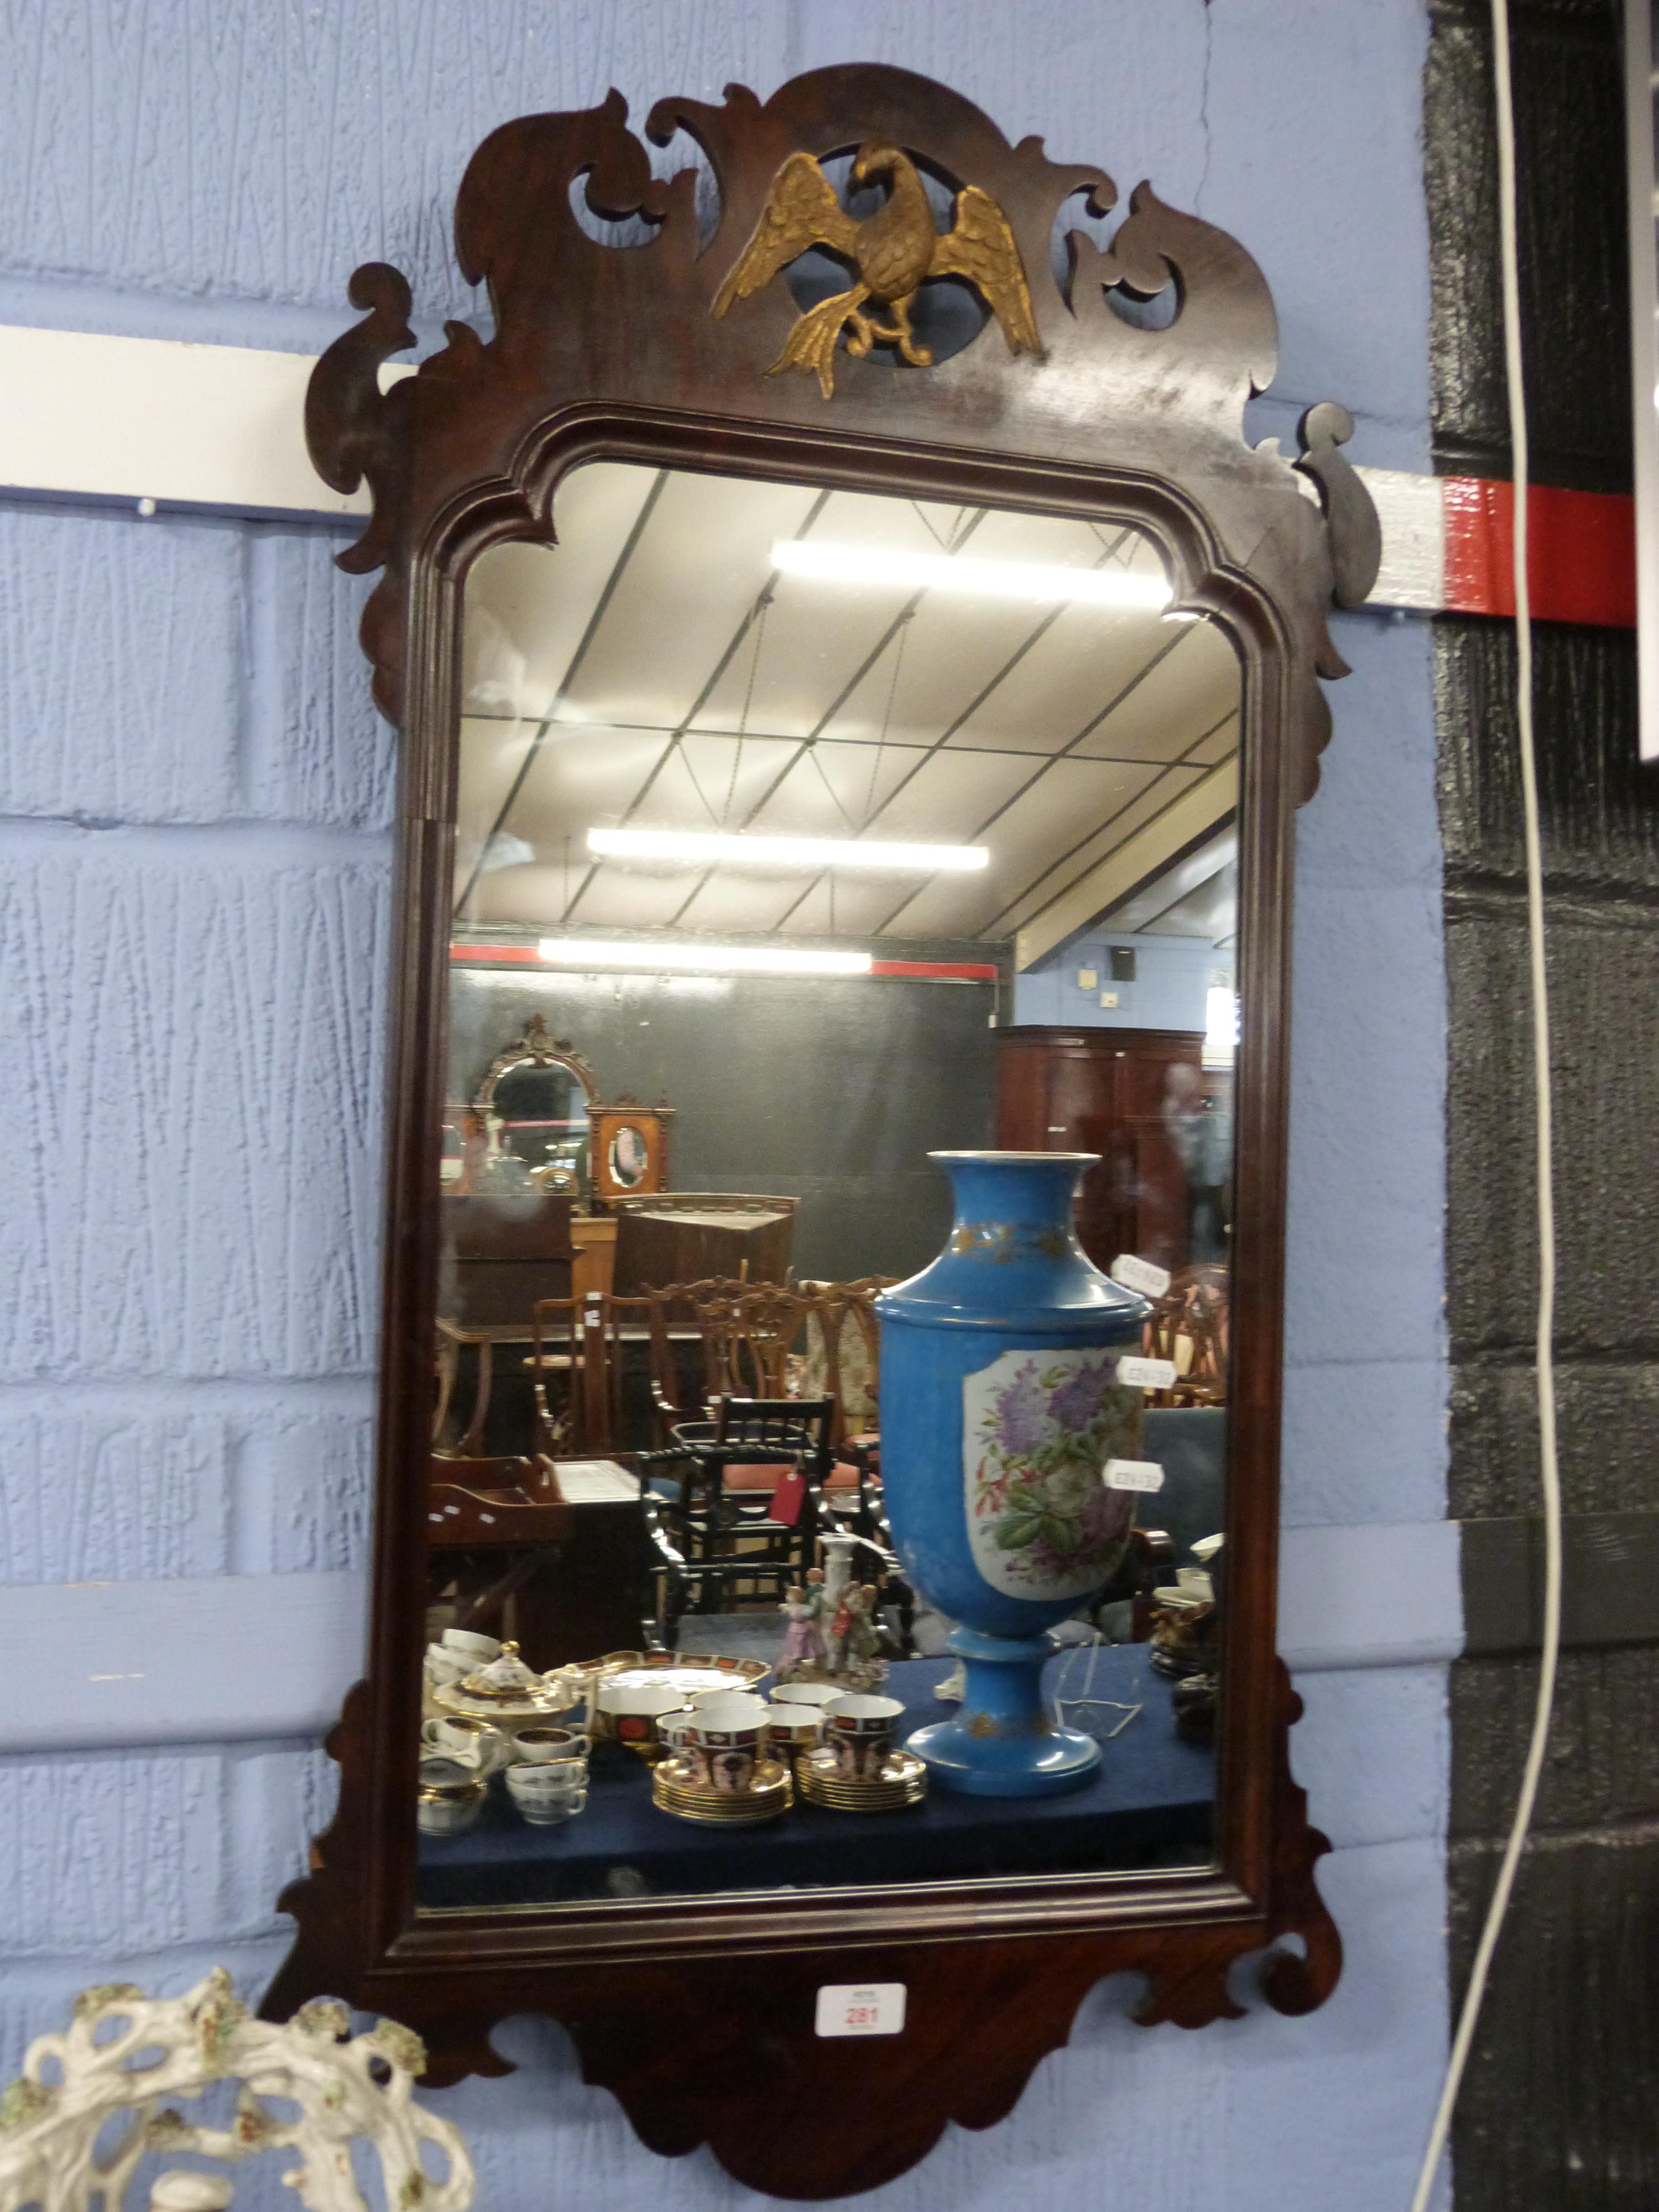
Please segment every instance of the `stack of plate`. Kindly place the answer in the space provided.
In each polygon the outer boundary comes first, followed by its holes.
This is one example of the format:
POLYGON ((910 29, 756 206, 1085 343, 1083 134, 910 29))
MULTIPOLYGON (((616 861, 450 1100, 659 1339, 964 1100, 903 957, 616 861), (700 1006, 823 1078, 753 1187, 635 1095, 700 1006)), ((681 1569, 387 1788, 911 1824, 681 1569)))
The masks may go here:
POLYGON ((884 1765, 878 1779, 854 1782, 838 1773, 835 1749, 826 1747, 806 1753, 799 1760, 797 1771, 802 1795, 812 1803, 833 1809, 865 1813, 901 1809, 921 1802, 927 1793, 927 1771, 921 1759, 907 1750, 895 1750, 884 1765))
POLYGON ((663 1810, 684 1819, 712 1824, 751 1825, 774 1818, 788 1809, 793 1802, 793 1789, 787 1766, 778 1760, 764 1759, 757 1762, 754 1784, 746 1792, 724 1792, 692 1781, 685 1759, 672 1756, 660 1761, 653 1771, 653 1801, 663 1810))

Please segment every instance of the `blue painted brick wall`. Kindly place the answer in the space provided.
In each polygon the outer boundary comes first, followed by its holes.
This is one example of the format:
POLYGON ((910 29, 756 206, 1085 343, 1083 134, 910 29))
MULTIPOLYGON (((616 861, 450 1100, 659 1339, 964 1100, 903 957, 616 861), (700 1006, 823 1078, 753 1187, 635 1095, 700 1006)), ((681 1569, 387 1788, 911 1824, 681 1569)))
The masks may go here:
MULTIPOLYGON (((337 575, 325 532, 19 506, 0 509, 0 1041, 12 1102, 0 1163, 0 1577, 15 1583, 290 1572, 361 1565, 373 1369, 392 741, 371 713, 353 636, 362 587, 337 575)), ((1252 434, 1283 435, 1309 400, 1340 396, 1359 418, 1355 454, 1375 465, 1425 465, 1427 276, 1418 137, 1424 21, 1415 0, 1342 8, 1306 0, 354 0, 278 9, 260 0, 63 0, 14 11, 0 92, 0 319, 309 350, 340 327, 350 268, 384 257, 411 273, 422 331, 474 307, 447 251, 452 196, 472 144, 511 114, 684 89, 708 97, 835 60, 877 58, 944 77, 1060 158, 1094 158, 1232 228, 1263 262, 1282 316, 1281 376, 1252 434)), ((878 2201, 915 2210, 1119 2201, 1207 2212, 1390 2212, 1405 2200, 1443 2044, 1443 1680, 1436 1668, 1314 1677, 1295 1757, 1339 1848, 1321 1876, 1348 1942, 1348 1973, 1330 2007, 1298 2023, 1259 2014, 1193 2035, 1131 2027, 1121 1988, 1097 1993, 1010 2123, 985 2136, 955 2136, 878 2201)), ((1420 629, 1346 619, 1336 738, 1300 830, 1286 1453, 1286 1513, 1306 1522, 1433 1520, 1444 1510, 1440 1235, 1443 1044, 1429 661, 1420 629)), ((0 1761, 0 2073, 84 1982, 117 1973, 173 1990, 222 1957, 256 1984, 283 1948, 272 1900, 327 1810, 331 1772, 315 1745, 236 1745, 0 1761)), ((502 2031, 523 2070, 441 2097, 474 2136, 487 2204, 609 2208, 665 2186, 686 2207, 733 2205, 744 2196, 702 2154, 663 2170, 544 2023, 502 2031)))

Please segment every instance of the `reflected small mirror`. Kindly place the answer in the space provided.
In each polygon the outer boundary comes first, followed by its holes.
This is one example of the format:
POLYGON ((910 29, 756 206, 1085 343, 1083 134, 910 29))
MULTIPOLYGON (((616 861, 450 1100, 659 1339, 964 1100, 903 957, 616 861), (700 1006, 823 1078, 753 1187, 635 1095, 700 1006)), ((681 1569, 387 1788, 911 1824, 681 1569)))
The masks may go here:
POLYGON ((561 483, 552 544, 508 543, 482 555, 466 580, 443 1150, 417 1883, 426 1910, 1212 1863, 1225 1498, 1237 956, 1238 653, 1221 627, 1174 609, 1158 545, 1134 526, 595 462, 561 483), (1149 1302, 1101 1436, 1133 1477, 1040 1458, 1059 1370, 991 1415, 1012 1471, 988 1507, 1006 1545, 1071 1559, 1112 1523, 1042 1677, 1043 1711, 1103 1746, 1088 1786, 1042 1800, 951 1793, 904 1751, 908 1737, 957 1710, 950 1626, 894 1542, 881 1467, 879 1295, 933 1261, 952 1230, 950 1184, 930 1154, 989 1151, 1086 1155, 1072 1217, 1083 1251, 1149 1302))
POLYGON ((636 1124, 623 1122, 611 1138, 608 1157, 609 1171, 612 1181, 623 1189, 633 1189, 645 1178, 648 1166, 648 1152, 645 1138, 636 1124))

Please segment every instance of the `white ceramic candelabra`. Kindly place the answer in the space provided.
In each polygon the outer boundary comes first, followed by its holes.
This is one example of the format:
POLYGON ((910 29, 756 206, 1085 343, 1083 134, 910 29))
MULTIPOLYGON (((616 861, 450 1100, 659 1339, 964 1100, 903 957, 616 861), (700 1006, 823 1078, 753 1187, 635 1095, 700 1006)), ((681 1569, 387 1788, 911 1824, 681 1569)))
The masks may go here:
MULTIPOLYGON (((234 2164, 263 2152, 295 2152, 298 2162, 283 2178, 310 2212, 368 2212, 353 2172, 351 2144, 362 2140, 379 2156, 386 2205, 398 2212, 468 2212, 474 2198, 473 2169, 460 2133, 412 2101, 412 2081, 425 2069, 425 2051, 415 2033, 389 2020, 354 2036, 344 2005, 327 2000, 307 2004, 284 2027, 257 2021, 234 1995, 228 1973, 220 1967, 181 1998, 152 2001, 131 1984, 105 1984, 81 1993, 67 2032, 40 2038, 27 2050, 24 2073, 0 2094, 0 2212, 86 2212, 95 2197, 102 2212, 124 2212, 125 2193, 145 2154, 197 2154, 234 2164), (188 2122, 170 2100, 194 2099, 227 2079, 243 2083, 228 2127, 188 2122), (421 2160, 423 2143, 441 2152, 446 2172, 435 2179, 421 2160), (261 2100, 278 2097, 298 2108, 295 2118, 278 2118, 261 2100), (100 2154, 100 2133, 125 2114, 129 2124, 100 2154)), ((216 2212, 233 2201, 231 2177, 183 2168, 161 2172, 152 2187, 151 2212, 216 2212)))

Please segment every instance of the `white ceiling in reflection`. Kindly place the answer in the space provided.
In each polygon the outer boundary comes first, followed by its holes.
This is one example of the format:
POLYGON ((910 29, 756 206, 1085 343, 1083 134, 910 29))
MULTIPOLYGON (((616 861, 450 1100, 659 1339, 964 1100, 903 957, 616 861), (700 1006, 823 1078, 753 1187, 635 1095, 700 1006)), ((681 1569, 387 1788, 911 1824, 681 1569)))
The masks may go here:
POLYGON ((1144 608, 1033 604, 777 573, 770 550, 779 538, 1162 575, 1152 543, 1124 527, 599 463, 568 478, 556 504, 556 546, 509 544, 481 557, 467 584, 457 879, 458 920, 472 927, 1004 939, 1034 920, 1237 751, 1240 676, 1234 650, 1216 628, 1144 608), (975 875, 892 876, 592 860, 586 831, 621 827, 986 844, 992 861, 975 875))

